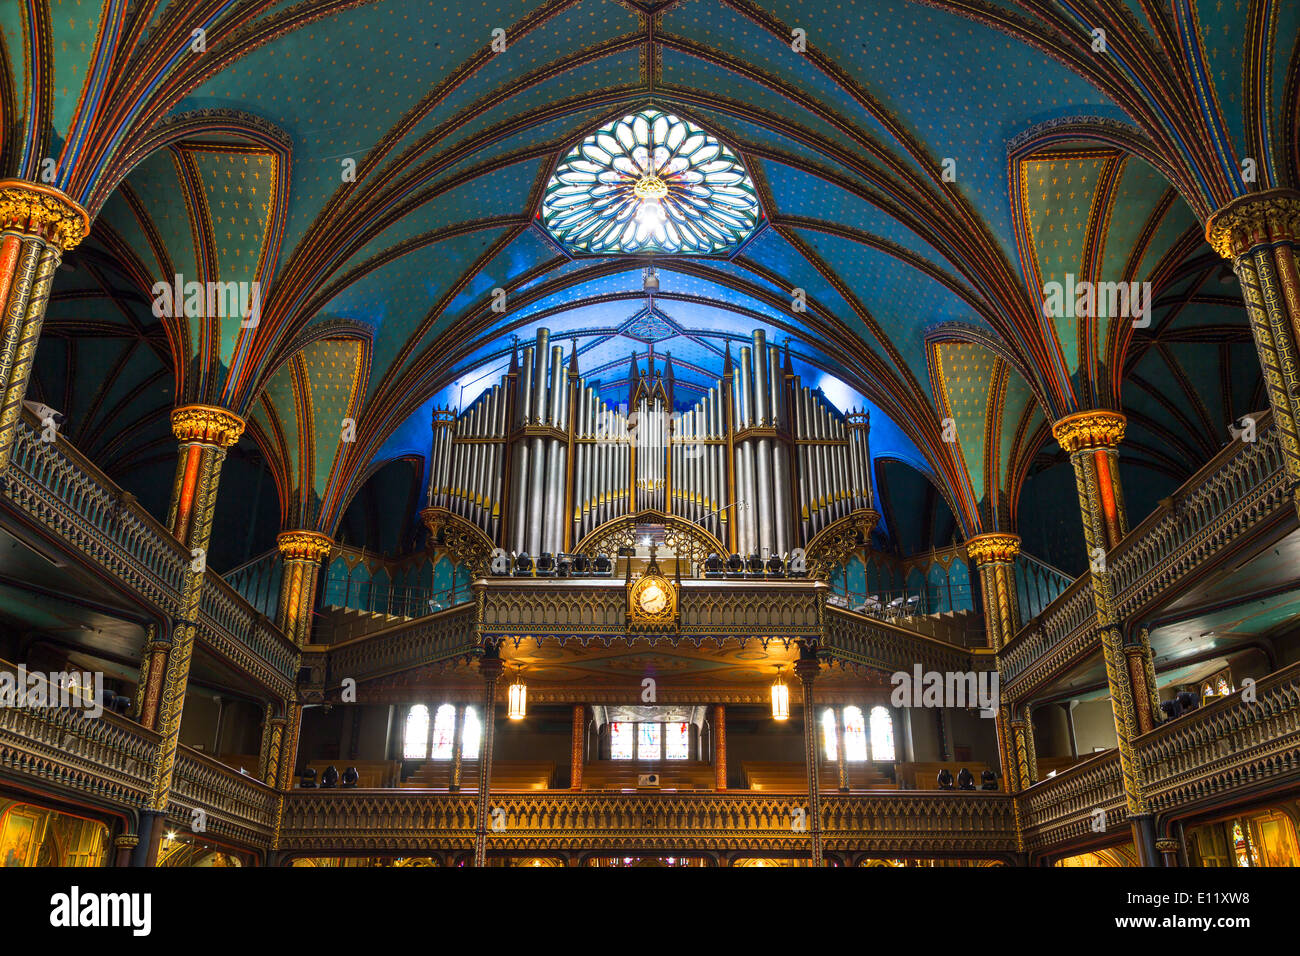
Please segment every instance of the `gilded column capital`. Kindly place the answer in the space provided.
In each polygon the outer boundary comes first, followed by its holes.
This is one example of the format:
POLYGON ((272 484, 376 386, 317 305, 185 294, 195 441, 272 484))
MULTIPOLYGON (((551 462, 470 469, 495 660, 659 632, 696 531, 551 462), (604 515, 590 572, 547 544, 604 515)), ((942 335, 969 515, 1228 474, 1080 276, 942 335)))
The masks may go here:
POLYGON ((90 218, 85 209, 57 188, 18 179, 0 179, 0 230, 16 231, 25 236, 41 239, 67 252, 78 244, 89 232, 90 218))
POLYGON ((969 557, 978 565, 994 563, 1012 563, 1020 551, 1020 537, 1014 534, 1001 532, 991 532, 972 537, 966 541, 965 546, 969 557))
POLYGON ((1060 419, 1052 427, 1052 434, 1063 450, 1070 454, 1080 450, 1117 447, 1123 439, 1126 426, 1126 417, 1121 413, 1108 410, 1090 410, 1073 414, 1060 419))
POLYGON ((221 447, 231 447, 237 443, 245 428, 245 421, 234 413, 220 407, 196 404, 174 408, 170 417, 174 435, 180 442, 196 441, 221 447))
POLYGON ((1235 259, 1257 244, 1281 241, 1300 242, 1300 193, 1287 189, 1275 189, 1238 197, 1206 219, 1205 240, 1225 259, 1235 259))
POLYGON ((321 533, 307 530, 293 530, 280 533, 276 538, 278 550, 285 560, 302 560, 317 561, 327 555, 334 544, 331 538, 321 533))

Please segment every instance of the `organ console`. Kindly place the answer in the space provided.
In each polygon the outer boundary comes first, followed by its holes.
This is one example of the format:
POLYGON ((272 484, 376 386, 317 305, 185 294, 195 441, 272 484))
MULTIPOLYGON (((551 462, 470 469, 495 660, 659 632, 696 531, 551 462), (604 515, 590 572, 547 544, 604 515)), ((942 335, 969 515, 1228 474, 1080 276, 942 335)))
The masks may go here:
POLYGON ((678 408, 671 357, 657 370, 653 357, 644 373, 631 359, 628 404, 612 407, 580 373, 576 343, 565 362, 563 346, 551 344, 549 330, 538 329, 535 342, 512 353, 509 370, 464 410, 434 409, 426 520, 444 524, 452 515, 480 531, 485 545, 519 557, 575 553, 612 523, 693 526, 723 554, 744 554, 747 566, 782 570, 785 560, 849 517, 868 530, 874 520, 868 414, 863 410, 842 414, 794 374, 788 351, 768 344, 763 330, 756 330, 734 365, 728 347, 722 375, 695 403, 678 408))

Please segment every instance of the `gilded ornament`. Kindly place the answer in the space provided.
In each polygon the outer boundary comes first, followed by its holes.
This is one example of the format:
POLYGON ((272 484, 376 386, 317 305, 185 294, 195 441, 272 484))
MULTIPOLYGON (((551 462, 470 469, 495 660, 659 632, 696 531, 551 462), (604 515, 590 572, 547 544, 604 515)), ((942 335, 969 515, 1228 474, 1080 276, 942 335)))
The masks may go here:
POLYGON ((332 539, 325 535, 317 532, 304 530, 295 530, 281 533, 277 537, 277 548, 285 560, 301 560, 316 561, 328 554, 333 545, 332 539))
POLYGON ((1205 239, 1220 256, 1226 259, 1236 259, 1255 245, 1265 242, 1300 241, 1300 195, 1292 190, 1278 189, 1238 197, 1211 215, 1206 223, 1205 239))
POLYGON ((236 445, 245 427, 244 419, 221 407, 195 404, 175 408, 171 414, 171 422, 174 435, 180 442, 199 442, 225 448, 236 445))
POLYGON ((998 562, 1005 563, 1012 563, 1020 551, 1020 539, 1018 535, 998 532, 992 532, 970 538, 966 543, 967 555, 978 565, 998 562))
POLYGON ((1077 450, 1100 448, 1112 448, 1118 446, 1124 437, 1127 418, 1119 412, 1104 410, 1090 410, 1067 416, 1057 421, 1052 428, 1053 435, 1064 451, 1071 454, 1077 450))
POLYGON ((16 231, 24 235, 41 239, 66 252, 79 244, 89 231, 89 217, 85 209, 56 188, 16 179, 0 180, 0 230, 16 231))

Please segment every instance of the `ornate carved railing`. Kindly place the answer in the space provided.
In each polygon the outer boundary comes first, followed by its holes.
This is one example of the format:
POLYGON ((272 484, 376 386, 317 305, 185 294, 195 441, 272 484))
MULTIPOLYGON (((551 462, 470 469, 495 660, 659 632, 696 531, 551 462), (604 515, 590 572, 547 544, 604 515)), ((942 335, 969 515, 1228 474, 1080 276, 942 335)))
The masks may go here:
POLYGON ((978 656, 963 648, 847 610, 828 607, 825 615, 826 623, 824 646, 833 659, 892 672, 904 671, 911 672, 917 663, 926 671, 946 672, 993 669, 992 656, 986 656, 983 663, 975 663, 978 656))
MULTIPOLYGON (((1289 514, 1292 507, 1287 491, 1279 434, 1268 413, 1258 420, 1255 442, 1232 442, 1129 534, 1108 556, 1116 611, 1125 619, 1147 608, 1157 597, 1171 593, 1192 571, 1200 571, 1277 515, 1289 514)), ((1028 623, 1000 655, 1005 691, 1014 698, 1022 697, 1028 687, 1091 650, 1095 641, 1091 575, 1085 573, 1048 607, 1038 620, 1028 623)))
POLYGON ((183 747, 178 749, 172 786, 169 816, 177 819, 184 827, 229 838, 248 846, 269 846, 273 830, 276 792, 254 777, 239 772, 201 753, 183 747))
POLYGON ((1018 796, 1027 849, 1034 851, 1084 837, 1100 836, 1123 825, 1127 819, 1127 809, 1118 752, 1111 750, 1088 759, 1035 784, 1018 796))
MULTIPOLYGON (((137 809, 143 806, 149 794, 149 769, 158 744, 157 735, 111 712, 92 717, 84 710, 62 707, 13 706, 0 706, 0 768, 8 775, 43 788, 71 790, 102 803, 137 809)), ((0 660, 0 672, 16 673, 16 666, 0 660)))
POLYGON ((1295 663, 1260 680, 1252 687, 1253 702, 1244 701, 1242 692, 1212 702, 1191 713, 1166 722, 1134 741, 1149 803, 1156 813, 1213 796, 1259 787, 1287 778, 1300 779, 1300 663, 1295 663))
MULTIPOLYGON (((807 805, 807 794, 677 794, 512 793, 491 795, 488 852, 563 850, 742 850, 806 853, 810 837, 797 818, 807 805)), ((465 850, 473 845, 475 806, 474 795, 379 791, 296 791, 286 796, 281 847, 301 855, 347 852, 403 852, 465 850)), ((831 851, 1006 853, 1016 850, 1011 798, 1001 794, 893 792, 822 796, 823 845, 831 851)))
POLYGON ((333 645, 325 652, 328 659, 328 686, 336 688, 343 679, 350 678, 359 682, 386 676, 409 668, 453 659, 469 653, 477 647, 475 606, 471 604, 456 607, 333 645))
MULTIPOLYGON (((14 454, 6 474, 7 485, 0 499, 73 553, 81 555, 118 581, 123 591, 136 595, 167 618, 176 614, 190 557, 167 530, 64 440, 41 441, 41 425, 26 411, 16 434, 14 454)), ((279 695, 287 693, 296 675, 296 649, 276 628, 222 581, 218 573, 206 572, 198 639, 203 646, 241 669, 279 695)))

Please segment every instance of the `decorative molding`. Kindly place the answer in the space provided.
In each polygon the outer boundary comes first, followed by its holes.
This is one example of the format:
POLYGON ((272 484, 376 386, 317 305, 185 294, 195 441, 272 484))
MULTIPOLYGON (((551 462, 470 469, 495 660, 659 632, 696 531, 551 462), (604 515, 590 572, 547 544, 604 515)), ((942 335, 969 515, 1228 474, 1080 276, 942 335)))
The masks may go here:
POLYGON ((245 420, 223 408, 199 404, 176 407, 170 417, 173 433, 180 442, 198 442, 228 449, 237 443, 245 427, 245 420))
POLYGON ((87 211, 61 191, 52 187, 15 179, 0 180, 0 230, 17 232, 27 237, 36 238, 49 243, 66 252, 76 247, 89 232, 90 220, 87 211))
POLYGON ((279 553, 286 560, 318 561, 329 553, 333 545, 332 539, 322 533, 305 530, 296 530, 279 533, 276 540, 279 553))
POLYGON ((993 532, 972 537, 965 542, 967 553, 970 559, 978 565, 997 563, 1013 563, 1020 552, 1020 537, 1016 534, 993 532))
POLYGON ((1052 427, 1052 434, 1063 450, 1069 454, 1082 450, 1117 447, 1123 439, 1127 420, 1122 413, 1105 410, 1089 410, 1070 415, 1056 421, 1052 427))
POLYGON ((1211 215, 1206 222, 1205 239, 1222 258, 1234 260, 1256 246, 1273 242, 1300 243, 1300 193, 1287 189, 1276 189, 1239 197, 1211 215))

